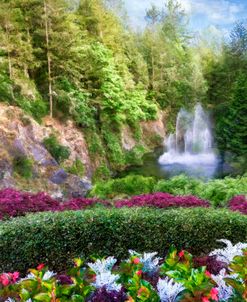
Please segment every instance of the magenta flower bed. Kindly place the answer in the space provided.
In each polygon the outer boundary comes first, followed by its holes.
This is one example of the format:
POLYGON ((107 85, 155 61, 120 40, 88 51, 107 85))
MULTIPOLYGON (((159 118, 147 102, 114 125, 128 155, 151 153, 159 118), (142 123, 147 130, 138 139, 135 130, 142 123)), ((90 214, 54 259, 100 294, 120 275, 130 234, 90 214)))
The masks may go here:
MULTIPOLYGON (((116 201, 115 203, 94 198, 78 198, 69 200, 65 202, 60 202, 52 198, 47 193, 40 193, 34 194, 25 192, 21 192, 13 189, 5 189, 0 192, 0 219, 12 217, 22 216, 27 213, 49 211, 79 210, 95 206, 95 205, 99 204, 106 207, 111 207, 115 206, 116 208, 129 207, 150 207, 159 208, 184 207, 188 208, 193 207, 210 207, 210 203, 195 196, 176 196, 166 193, 159 193, 140 195, 128 199, 116 201)), ((243 214, 247 214, 247 201, 245 195, 235 196, 229 203, 229 208, 233 211, 238 211, 243 214)))
POLYGON ((244 195, 240 195, 232 198, 229 203, 229 208, 233 211, 238 211, 242 213, 243 214, 247 215, 247 199, 244 195))
POLYGON ((108 207, 111 204, 109 202, 103 201, 96 199, 90 199, 82 198, 72 199, 66 202, 62 203, 52 198, 46 193, 41 193, 33 194, 25 192, 21 192, 11 189, 5 189, 0 192, 0 219, 11 217, 23 216, 27 213, 49 211, 57 211, 74 210, 78 210, 89 207, 93 206, 98 203, 100 203, 108 207))
POLYGON ((12 217, 21 216, 29 212, 40 212, 44 211, 53 210, 53 211, 57 210, 59 206, 59 202, 53 199, 48 195, 44 193, 31 194, 29 193, 21 192, 11 189, 7 189, 0 191, 0 218, 2 219, 5 217, 12 217))
POLYGON ((154 207, 158 208, 181 207, 208 207, 210 206, 209 202, 205 201, 194 196, 174 196, 170 194, 166 193, 156 193, 152 194, 149 194, 137 196, 135 196, 130 199, 123 200, 117 201, 115 205, 116 205, 117 208, 126 207, 154 207))

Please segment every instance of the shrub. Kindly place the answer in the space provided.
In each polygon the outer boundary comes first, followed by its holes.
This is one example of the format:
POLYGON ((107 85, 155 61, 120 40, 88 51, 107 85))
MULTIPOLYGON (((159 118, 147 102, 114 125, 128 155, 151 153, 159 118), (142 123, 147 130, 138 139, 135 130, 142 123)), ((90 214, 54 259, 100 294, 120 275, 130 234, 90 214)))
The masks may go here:
POLYGON ((126 257, 130 248, 143 252, 156 250, 161 256, 168 249, 171 244, 175 244, 179 249, 187 249, 197 255, 204 254, 217 247, 216 239, 226 238, 235 242, 247 242, 247 216, 235 213, 223 209, 219 210, 199 208, 189 209, 171 209, 167 210, 139 208, 105 209, 98 208, 93 210, 52 213, 31 214, 8 221, 0 223, 0 271, 10 271, 15 269, 25 271, 28 267, 43 262, 47 263, 51 268, 59 267, 61 270, 70 263, 73 258, 80 256, 87 258, 91 255, 114 255, 119 258, 126 257))
POLYGON ((100 165, 95 171, 93 177, 93 181, 97 181, 101 180, 102 181, 109 180, 111 177, 111 172, 108 167, 104 164, 100 165))
POLYGON ((122 200, 116 202, 115 205, 117 208, 126 207, 154 207, 158 208, 181 207, 209 207, 210 204, 206 201, 200 199, 194 196, 174 196, 167 193, 156 193, 152 194, 149 194, 145 195, 135 196, 130 199, 122 200))
POLYGON ((90 193, 90 196, 95 196, 95 197, 104 199, 107 198, 113 198, 119 196, 127 195, 128 196, 148 193, 152 192, 154 187, 155 181, 152 177, 145 177, 137 175, 131 175, 124 178, 114 179, 110 180, 107 182, 100 182, 95 185, 90 193))
POLYGON ((83 163, 80 161, 82 160, 76 159, 70 167, 66 167, 66 171, 71 174, 72 174, 82 177, 84 175, 85 169, 83 163))
POLYGON ((46 193, 42 193, 33 194, 25 192, 21 192, 11 189, 7 189, 0 191, 0 219, 3 219, 11 217, 23 216, 28 213, 35 212, 54 211, 77 210, 83 209, 94 206, 99 203, 105 206, 110 206, 110 203, 105 201, 96 199, 97 198, 88 199, 82 198, 72 199, 66 202, 61 203, 56 200, 52 198, 46 193))
POLYGON ((55 135, 50 135, 50 136, 44 139, 43 142, 43 143, 46 148, 50 153, 56 160, 59 164, 60 163, 69 158, 70 154, 69 148, 59 144, 57 139, 55 135))
POLYGON ((229 203, 229 208, 233 211, 238 211, 242 213, 247 215, 247 199, 245 195, 240 195, 232 198, 229 203))
POLYGON ((170 193, 176 195, 194 195, 200 198, 211 201, 212 205, 217 206, 226 206, 228 201, 235 195, 243 194, 247 194, 247 177, 245 176, 234 178, 227 177, 223 179, 218 179, 212 180, 208 182, 204 182, 200 180, 194 179, 184 175, 180 175, 172 178, 168 180, 161 180, 155 185, 154 191, 161 192, 165 192, 170 193))
POLYGON ((30 179, 32 177, 33 173, 33 165, 31 160, 24 155, 18 155, 20 156, 16 156, 13 161, 13 171, 22 177, 26 179, 30 179))
POLYGON ((143 159, 143 155, 147 152, 147 150, 144 146, 140 145, 137 145, 131 150, 127 152, 126 153, 126 164, 129 165, 139 165, 143 164, 142 157, 143 159))
POLYGON ((154 191, 159 192, 165 192, 176 195, 187 195, 194 194, 199 191, 200 186, 202 186, 202 182, 200 180, 193 178, 191 178, 185 175, 180 175, 174 177, 170 179, 162 180, 158 181, 156 185, 155 186, 154 191))

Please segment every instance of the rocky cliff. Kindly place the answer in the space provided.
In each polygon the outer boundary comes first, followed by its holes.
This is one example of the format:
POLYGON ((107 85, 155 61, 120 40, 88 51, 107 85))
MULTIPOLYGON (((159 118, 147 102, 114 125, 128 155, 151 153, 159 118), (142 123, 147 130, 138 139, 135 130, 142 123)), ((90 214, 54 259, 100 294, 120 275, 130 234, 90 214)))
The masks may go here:
MULTIPOLYGON (((91 178, 100 163, 91 158, 88 146, 83 131, 75 126, 71 121, 62 122, 55 119, 45 118, 41 124, 38 123, 20 109, 16 107, 0 104, 0 188, 9 187, 16 187, 23 190, 34 191, 45 191, 57 197, 84 196, 91 185, 91 178), (66 146, 70 152, 69 158, 61 165, 50 154, 43 143, 44 138, 48 138, 51 134, 55 134, 60 144, 66 146), (32 177, 27 179, 16 173, 14 165, 15 160, 20 157, 30 159, 32 170, 32 177), (84 166, 84 176, 75 175, 67 172, 65 168, 72 165, 78 158, 84 166)), ((143 139, 143 143, 149 150, 157 145, 165 135, 164 118, 164 114, 160 112, 159 117, 156 121, 142 122, 140 125, 143 139)), ((131 151, 137 144, 133 134, 129 126, 123 126, 121 133, 121 141, 123 150, 131 151)))

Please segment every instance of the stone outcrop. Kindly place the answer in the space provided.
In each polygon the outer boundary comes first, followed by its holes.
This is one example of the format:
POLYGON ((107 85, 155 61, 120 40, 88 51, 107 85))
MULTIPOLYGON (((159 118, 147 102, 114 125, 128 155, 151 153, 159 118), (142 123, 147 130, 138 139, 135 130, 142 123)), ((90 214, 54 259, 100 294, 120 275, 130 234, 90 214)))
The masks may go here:
POLYGON ((44 190, 52 195, 69 197, 76 196, 84 196, 90 187, 91 183, 88 177, 90 173, 90 160, 85 140, 82 132, 77 129, 71 122, 63 125, 57 121, 53 120, 45 120, 43 125, 38 124, 35 120, 24 114, 22 110, 18 108, 0 104, 0 188, 9 187, 20 187, 28 190, 30 184, 33 191, 42 191, 44 190), (79 158, 85 166, 85 177, 81 178, 75 175, 71 175, 63 170, 56 161, 46 149, 42 143, 43 139, 55 132, 60 142, 70 149, 70 156, 66 165, 72 164, 76 158, 79 158), (32 160, 33 164, 33 180, 23 180, 14 173, 12 164, 14 159, 20 155, 24 156, 32 160))
MULTIPOLYGON (((97 160, 91 160, 87 144, 82 130, 77 128, 72 121, 61 122, 55 119, 47 118, 43 120, 42 125, 38 123, 19 108, 2 104, 0 104, 0 188, 11 187, 15 187, 24 190, 41 191, 45 191, 57 197, 84 196, 90 188, 91 184, 90 180, 94 171, 97 167, 97 160), (49 136, 54 133, 61 144, 68 147, 70 151, 70 156, 62 166, 58 164, 45 147, 43 143, 44 138, 49 136), (33 171, 33 177, 29 180, 23 179, 18 176, 13 169, 13 160, 20 155, 27 157, 32 161, 33 171), (73 175, 67 172, 64 167, 72 165, 77 158, 82 162, 85 169, 84 177, 73 175)), ((143 135, 143 144, 150 149, 157 146, 157 136, 161 142, 165 135, 164 114, 160 113, 159 118, 155 121, 144 122, 140 123, 140 128, 143 135)), ((138 143, 135 139, 130 127, 124 126, 121 134, 122 146, 124 150, 129 151, 133 149, 138 143)))

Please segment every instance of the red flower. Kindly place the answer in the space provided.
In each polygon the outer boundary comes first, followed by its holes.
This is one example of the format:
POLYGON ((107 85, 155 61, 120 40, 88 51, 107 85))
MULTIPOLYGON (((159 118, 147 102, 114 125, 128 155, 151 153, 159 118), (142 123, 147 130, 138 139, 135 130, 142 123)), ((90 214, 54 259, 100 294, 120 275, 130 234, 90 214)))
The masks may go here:
POLYGON ((134 258, 133 261, 133 263, 137 265, 138 264, 140 263, 140 259, 138 258, 134 258))
POLYGON ((181 258, 183 257, 185 253, 183 249, 182 251, 180 251, 178 255, 179 255, 180 259, 181 258))
POLYGON ((12 274, 12 278, 15 283, 19 278, 20 274, 19 272, 15 272, 12 274))
POLYGON ((42 263, 37 266, 37 270, 40 271, 46 266, 44 265, 46 264, 42 263))
POLYGON ((218 289, 216 288, 212 288, 210 292, 211 298, 212 300, 217 301, 219 300, 218 295, 218 289))
POLYGON ((8 274, 2 274, 0 277, 1 283, 5 286, 9 285, 10 282, 8 274))
POLYGON ((209 278, 211 278, 211 273, 210 272, 206 270, 205 273, 205 275, 209 278))
POLYGON ((140 270, 135 273, 139 276, 143 275, 142 274, 142 270, 140 270))
POLYGON ((202 302, 210 302, 208 298, 209 297, 202 297, 202 302))

